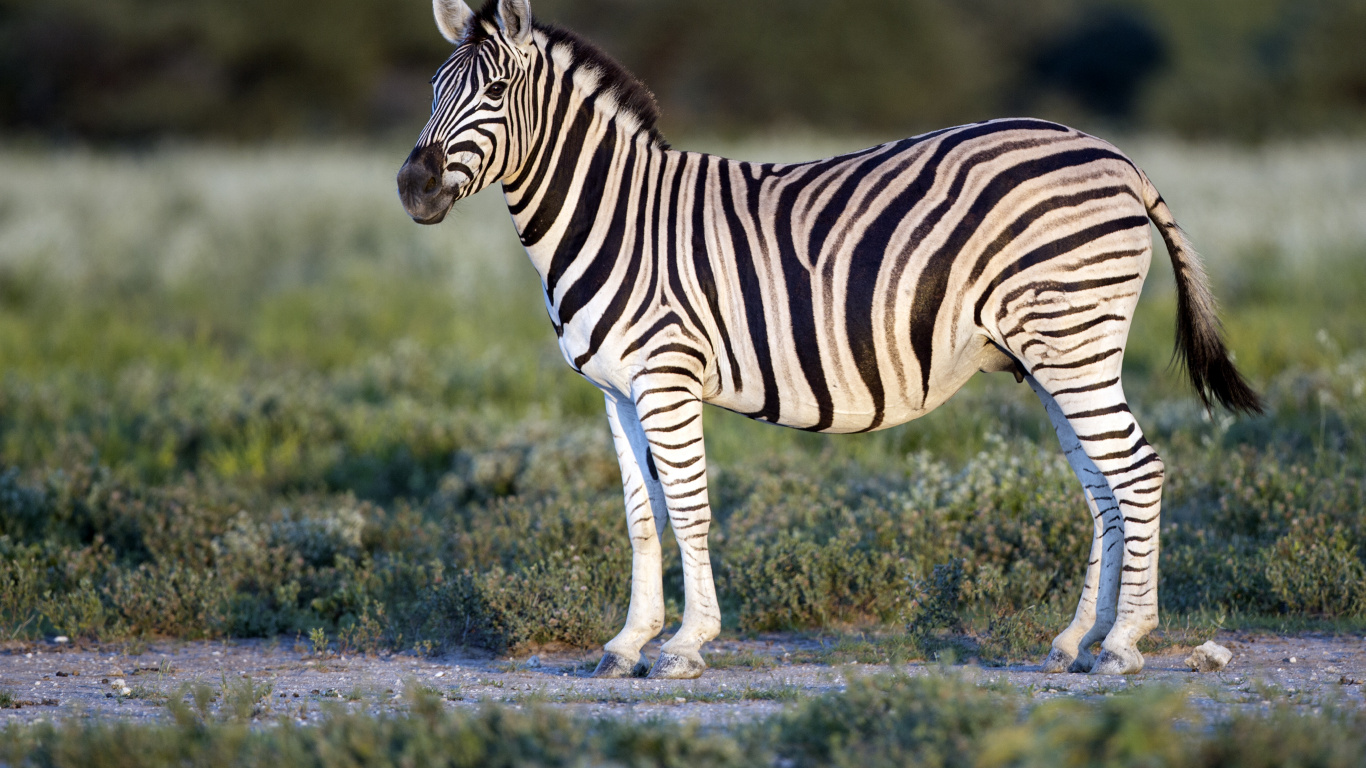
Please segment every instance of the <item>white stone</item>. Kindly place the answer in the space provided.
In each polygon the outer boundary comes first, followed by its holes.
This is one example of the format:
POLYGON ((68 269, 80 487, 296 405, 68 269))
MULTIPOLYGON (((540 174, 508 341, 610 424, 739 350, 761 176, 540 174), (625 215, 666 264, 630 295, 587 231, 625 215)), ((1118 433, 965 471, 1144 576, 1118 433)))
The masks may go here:
POLYGON ((1232 652, 1228 649, 1211 641, 1209 641, 1196 648, 1192 654, 1187 658, 1185 663, 1197 672, 1213 672, 1221 670, 1228 664, 1232 657, 1232 652))

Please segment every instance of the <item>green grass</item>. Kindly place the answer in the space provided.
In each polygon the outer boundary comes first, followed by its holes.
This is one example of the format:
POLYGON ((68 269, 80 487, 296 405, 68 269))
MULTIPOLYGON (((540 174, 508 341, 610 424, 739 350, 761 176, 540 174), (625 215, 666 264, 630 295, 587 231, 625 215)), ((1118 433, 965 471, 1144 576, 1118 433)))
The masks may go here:
POLYGON ((719 653, 709 654, 706 660, 709 668, 716 669, 727 669, 736 668, 756 670, 765 670, 772 669, 778 666, 778 660, 774 655, 749 651, 719 653))
MULTIPOLYGON (((630 553, 621 512, 620 483, 597 392, 561 362, 535 280, 496 195, 480 195, 435 229, 413 226, 392 197, 392 175, 403 152, 336 146, 328 149, 164 149, 137 156, 0 150, 0 641, 64 634, 77 641, 143 642, 144 637, 307 636, 319 654, 473 645, 513 654, 544 645, 595 648, 625 620, 630 553)), ((1207 417, 1179 375, 1169 370, 1174 306, 1169 265, 1158 254, 1130 339, 1125 382, 1140 421, 1169 466, 1160 593, 1168 620, 1210 626, 1360 626, 1366 619, 1366 315, 1358 302, 1366 287, 1366 145, 1349 143, 1240 149, 1137 140, 1133 148, 1209 261, 1233 349, 1271 405, 1265 418, 1207 417)), ((713 409, 706 416, 714 509, 713 559, 728 632, 796 630, 853 638, 829 659, 870 660, 923 656, 939 642, 989 661, 1028 658, 1075 604, 1090 534, 1079 491, 1033 394, 1007 376, 980 376, 940 410, 913 424, 867 436, 824 436, 768 427, 713 409), (918 600, 936 567, 962 561, 952 609, 926 625, 918 600)), ((751 143, 735 153, 760 160, 829 153, 840 141, 751 143)), ((678 556, 666 547, 668 621, 677 622, 682 602, 678 556)))
POLYGON ((168 699, 169 720, 147 726, 80 719, 0 729, 0 763, 16 766, 114 766, 345 765, 542 766, 599 765, 719 766, 786 765, 936 766, 1131 765, 1199 766, 1358 765, 1366 756, 1366 724, 1360 712, 1325 706, 1314 711, 1281 705, 1264 712, 1238 709, 1227 719, 1204 724, 1183 691, 1152 686, 1084 700, 1059 698, 1035 704, 1028 692, 1004 685, 979 686, 951 675, 850 677, 844 690, 802 700, 784 689, 774 693, 781 701, 793 701, 782 714, 724 731, 654 719, 586 718, 537 703, 515 708, 489 704, 476 710, 446 709, 438 694, 409 690, 409 714, 370 716, 332 708, 317 727, 301 727, 289 714, 263 718, 251 704, 212 709, 213 692, 206 687, 168 699))

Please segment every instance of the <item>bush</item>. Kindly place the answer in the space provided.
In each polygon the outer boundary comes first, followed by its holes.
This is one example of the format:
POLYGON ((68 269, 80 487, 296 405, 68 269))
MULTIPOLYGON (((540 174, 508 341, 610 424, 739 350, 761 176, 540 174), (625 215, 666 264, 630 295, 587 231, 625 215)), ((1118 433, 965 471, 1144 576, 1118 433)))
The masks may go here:
POLYGON ((166 702, 173 719, 140 724, 84 719, 11 726, 0 732, 0 763, 18 766, 138 766, 327 765, 565 766, 580 765, 735 766, 763 765, 893 767, 1112 765, 1189 767, 1314 765, 1332 768, 1359 765, 1366 756, 1366 722, 1359 711, 1236 713, 1230 720, 1189 727, 1196 718, 1181 691, 1152 688, 1089 700, 1054 700, 1035 705, 1016 689, 989 690, 952 676, 922 674, 848 678, 845 690, 813 697, 753 725, 716 730, 656 719, 630 720, 579 717, 543 706, 446 709, 433 692, 409 691, 409 714, 375 716, 337 708, 317 727, 300 727, 292 717, 271 720, 270 686, 247 679, 179 691, 166 702))
MULTIPOLYGON (((544 643, 591 647, 616 630, 626 608, 630 554, 616 462, 602 415, 602 395, 564 366, 501 200, 482 196, 463 203, 456 226, 414 228, 392 201, 392 158, 382 151, 333 149, 169 149, 133 156, 5 151, 0 192, 0 637, 273 636, 318 630, 370 649, 473 643, 507 652, 544 643)), ((1137 141, 1187 198, 1225 200, 1235 190, 1293 189, 1249 201, 1268 216, 1204 214, 1211 262, 1239 363, 1263 387, 1271 411, 1260 419, 1211 418, 1163 366, 1170 354, 1171 288, 1156 268, 1129 339, 1124 382, 1144 428, 1167 462, 1160 596, 1164 614, 1360 621, 1366 544, 1366 331, 1356 310, 1365 278, 1354 171, 1366 155, 1352 143, 1236 150, 1137 141)), ((713 508, 712 555, 727 629, 902 632, 917 583, 933 582, 935 565, 962 562, 955 611, 987 659, 1021 654, 1076 605, 1092 531, 1080 490, 1031 391, 1006 377, 978 377, 941 408, 905 428, 839 438, 766 428, 711 408, 706 417, 713 508)), ((680 558, 665 534, 667 620, 675 621, 682 599, 680 558)), ((762 145, 791 155, 807 151, 806 143, 762 145)))
POLYGON ((930 676, 922 677, 887 676, 852 678, 843 693, 809 700, 772 723, 769 740, 779 754, 798 765, 887 766, 972 766, 981 744, 990 738, 992 731, 1015 723, 1020 702, 982 689, 952 677, 930 676))

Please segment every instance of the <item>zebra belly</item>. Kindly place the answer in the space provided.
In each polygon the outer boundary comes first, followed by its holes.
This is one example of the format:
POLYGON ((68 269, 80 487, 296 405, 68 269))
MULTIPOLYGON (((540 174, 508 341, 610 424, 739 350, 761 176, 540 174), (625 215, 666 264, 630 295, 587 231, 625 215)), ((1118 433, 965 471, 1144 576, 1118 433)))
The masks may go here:
MULTIPOLYGON (((840 397, 838 389, 831 392, 835 397, 830 425, 820 432, 840 434, 877 431, 906 423, 925 415, 948 399, 977 371, 973 370, 958 371, 951 382, 937 382, 927 398, 901 396, 889 397, 884 404, 881 421, 873 430, 869 428, 878 412, 870 398, 840 397)), ((820 421, 820 407, 812 398, 783 398, 780 393, 780 417, 773 421, 756 415, 762 410, 762 393, 723 391, 706 399, 708 403, 766 423, 807 430, 820 421)))

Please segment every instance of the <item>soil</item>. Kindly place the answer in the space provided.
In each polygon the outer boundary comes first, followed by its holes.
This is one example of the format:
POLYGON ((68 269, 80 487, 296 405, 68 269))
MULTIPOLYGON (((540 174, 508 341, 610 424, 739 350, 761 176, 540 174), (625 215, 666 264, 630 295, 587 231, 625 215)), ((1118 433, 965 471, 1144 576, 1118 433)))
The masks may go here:
MULTIPOLYGON (((589 678, 598 654, 549 653, 510 661, 470 655, 427 657, 410 655, 318 657, 306 645, 274 641, 154 642, 129 649, 78 647, 52 642, 16 645, 0 650, 0 692, 9 692, 18 706, 0 709, 0 725, 84 716, 148 722, 169 717, 165 702, 197 685, 241 690, 249 676, 253 685, 269 684, 271 690, 258 704, 260 718, 287 716, 311 723, 335 709, 397 712, 408 707, 407 687, 418 685, 442 695, 450 708, 476 708, 490 701, 518 707, 536 702, 592 716, 619 718, 660 717, 693 720, 707 726, 721 726, 768 716, 798 699, 840 689, 849 676, 888 672, 889 665, 792 663, 792 656, 820 649, 820 641, 794 635, 772 635, 753 640, 716 641, 707 648, 718 664, 693 681, 601 680, 589 678), (725 661, 760 660, 760 665, 719 667, 725 661)), ((1346 707, 1366 707, 1366 637, 1305 634, 1292 637, 1233 631, 1214 638, 1234 653, 1223 672, 1195 674, 1183 663, 1191 648, 1173 648, 1147 655, 1146 670, 1134 676, 1044 675, 1034 666, 987 667, 957 666, 954 671, 982 684, 1011 683, 1037 699, 1101 696, 1153 683, 1188 687, 1191 703, 1206 717, 1221 718, 1237 707, 1266 708, 1282 704, 1313 709, 1331 701, 1346 707)), ((897 668, 911 674, 927 674, 938 666, 914 662, 897 668)), ((658 652, 657 641, 645 650, 652 657, 658 652)))

